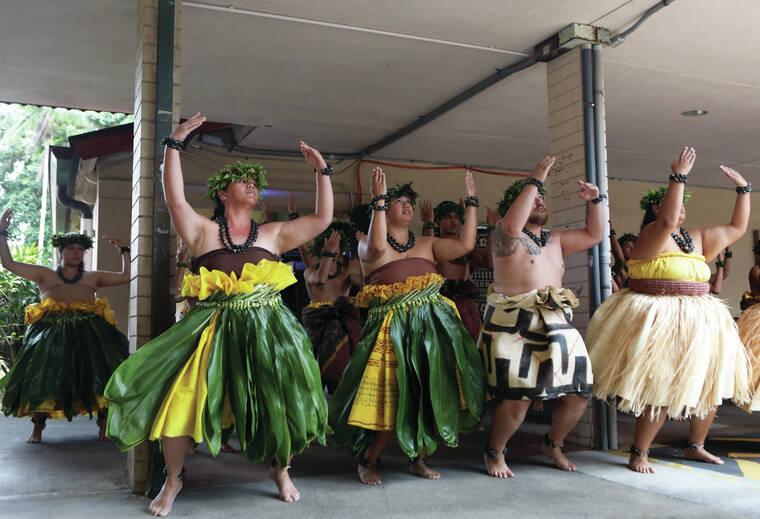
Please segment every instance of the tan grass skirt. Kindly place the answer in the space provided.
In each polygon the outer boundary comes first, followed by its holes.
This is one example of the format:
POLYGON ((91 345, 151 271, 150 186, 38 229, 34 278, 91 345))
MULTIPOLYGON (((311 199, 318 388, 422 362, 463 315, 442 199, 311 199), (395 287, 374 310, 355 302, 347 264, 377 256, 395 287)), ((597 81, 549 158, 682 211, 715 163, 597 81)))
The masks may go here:
POLYGON ((746 406, 750 401, 751 366, 738 334, 737 327, 724 302, 709 295, 648 295, 625 289, 611 296, 595 313, 588 327, 586 341, 594 371, 594 396, 605 399, 609 396, 618 398, 618 409, 639 416, 650 405, 653 417, 659 414, 663 407, 667 407, 667 415, 672 418, 703 417, 720 405, 724 399, 732 399, 737 405, 746 406))
POLYGON ((752 366, 753 377, 750 383, 751 387, 754 392, 754 396, 750 405, 745 409, 753 411, 760 411, 760 304, 754 304, 743 311, 738 323, 740 337, 745 347, 752 366))

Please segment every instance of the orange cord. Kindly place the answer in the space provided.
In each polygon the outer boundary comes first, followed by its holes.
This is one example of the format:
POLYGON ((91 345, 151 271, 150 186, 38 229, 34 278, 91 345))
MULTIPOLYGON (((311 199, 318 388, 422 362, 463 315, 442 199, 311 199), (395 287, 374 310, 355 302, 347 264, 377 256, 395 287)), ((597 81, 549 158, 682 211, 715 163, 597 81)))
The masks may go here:
POLYGON ((496 171, 464 166, 419 166, 396 164, 388 162, 367 159, 369 160, 360 160, 357 165, 357 184, 356 188, 357 198, 356 206, 362 204, 361 171, 361 167, 363 163, 367 163, 403 169, 416 170, 456 170, 461 169, 481 173, 500 176, 515 177, 524 177, 528 176, 527 174, 496 171))

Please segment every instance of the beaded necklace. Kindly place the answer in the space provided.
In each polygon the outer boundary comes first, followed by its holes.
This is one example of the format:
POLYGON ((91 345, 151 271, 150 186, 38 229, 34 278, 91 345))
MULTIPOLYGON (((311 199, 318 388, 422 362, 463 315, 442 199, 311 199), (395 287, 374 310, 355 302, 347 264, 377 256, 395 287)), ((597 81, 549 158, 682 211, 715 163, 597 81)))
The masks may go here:
POLYGON ((251 225, 248 237, 244 244, 240 245, 233 243, 230 234, 226 218, 220 215, 215 218, 215 220, 219 226, 219 232, 221 241, 225 249, 228 251, 236 254, 241 253, 253 246, 258 237, 259 227, 252 218, 250 222, 251 225))
POLYGON ((544 247, 547 243, 550 235, 550 232, 542 229, 540 238, 529 230, 525 228, 521 231, 526 234, 533 241, 540 247, 544 247))
POLYGON ((66 278, 62 270, 61 265, 57 266, 56 271, 59 278, 65 283, 70 284, 74 284, 78 282, 82 278, 84 270, 83 269, 83 263, 80 263, 78 267, 78 271, 76 275, 72 278, 66 278))
POLYGON ((404 245, 400 244, 393 236, 388 233, 387 236, 387 240, 391 247, 398 252, 403 253, 413 248, 416 242, 416 238, 413 232, 410 229, 408 232, 408 242, 404 245))
POLYGON ((686 253, 692 253, 694 250, 694 245, 691 237, 684 227, 680 227, 680 234, 683 235, 683 239, 679 234, 671 233, 672 237, 682 251, 686 253))

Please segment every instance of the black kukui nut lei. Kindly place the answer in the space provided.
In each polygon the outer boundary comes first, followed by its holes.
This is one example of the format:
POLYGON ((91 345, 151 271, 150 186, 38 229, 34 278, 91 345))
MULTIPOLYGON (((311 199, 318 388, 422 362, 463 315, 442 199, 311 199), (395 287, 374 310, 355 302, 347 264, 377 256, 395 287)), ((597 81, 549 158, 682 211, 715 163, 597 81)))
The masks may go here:
POLYGON ((479 201, 478 197, 474 196, 469 196, 464 199, 464 203, 465 207, 471 207, 469 206, 479 207, 479 201))
POLYGON ((64 283, 69 284, 74 284, 78 282, 82 277, 84 272, 83 263, 80 263, 78 267, 78 271, 76 275, 72 278, 66 278, 64 274, 60 265, 56 269, 57 275, 64 283))
POLYGON ((672 174, 669 176, 669 180, 679 183, 687 183, 688 178, 687 175, 681 174, 672 174))
POLYGON ((416 238, 413 232, 410 229, 408 232, 408 242, 404 245, 400 244, 394 237, 387 233, 387 240, 391 247, 398 252, 403 253, 413 248, 416 242, 416 238))
POLYGON ((550 232, 542 229, 540 238, 529 230, 525 228, 521 231, 526 234, 531 240, 535 242, 538 246, 543 248, 547 244, 550 234, 550 232))
POLYGON ((672 237, 682 251, 686 253, 692 253, 694 250, 694 245, 691 236, 682 226, 680 229, 680 234, 683 235, 683 239, 679 234, 671 233, 672 237))
POLYGON ((181 151, 185 149, 185 146, 183 141, 178 140, 171 137, 166 137, 162 140, 161 144, 164 146, 175 149, 181 151))
POLYGON ((225 249, 228 251, 236 254, 241 253, 250 248, 257 240, 259 228, 258 224, 252 219, 250 220, 251 226, 248 237, 245 243, 241 245, 234 244, 232 241, 226 219, 224 216, 217 216, 215 220, 219 226, 220 239, 225 249))

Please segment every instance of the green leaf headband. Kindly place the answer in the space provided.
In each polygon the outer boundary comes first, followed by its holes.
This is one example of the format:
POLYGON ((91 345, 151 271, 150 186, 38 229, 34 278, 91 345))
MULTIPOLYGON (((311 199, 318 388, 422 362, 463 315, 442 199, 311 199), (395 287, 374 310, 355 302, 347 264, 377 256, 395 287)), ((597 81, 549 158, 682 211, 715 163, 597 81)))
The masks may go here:
POLYGON ((464 208, 459 204, 452 201, 446 201, 442 202, 435 207, 434 212, 434 217, 436 222, 437 222, 447 215, 453 212, 456 214, 460 222, 464 223, 464 208))
POLYGON ((86 249, 90 249, 93 245, 93 239, 89 235, 71 232, 73 233, 60 233, 54 234, 51 238, 53 247, 61 250, 67 246, 73 244, 78 244, 82 246, 86 249))
MULTIPOLYGON (((348 254, 355 254, 357 250, 358 244, 356 237, 356 229, 351 223, 343 221, 336 220, 323 232, 314 239, 311 246, 308 251, 309 255, 319 258, 325 243, 333 232, 338 232, 340 235, 339 254, 344 256, 348 254)), ((348 261, 346 257, 344 264, 348 261)))
POLYGON ((253 180, 258 190, 262 191, 263 187, 267 185, 266 177, 267 173, 260 163, 239 161, 229 164, 209 178, 206 183, 207 187, 206 197, 210 199, 218 202, 218 192, 227 188, 229 184, 245 179, 249 179, 253 180))
POLYGON ((390 196, 389 200, 394 200, 403 197, 407 197, 409 200, 412 206, 416 206, 416 200, 418 193, 411 188, 413 182, 409 182, 402 185, 397 184, 394 188, 387 190, 387 194, 390 196))
MULTIPOLYGON (((525 179, 521 179, 516 181, 505 190, 503 198, 498 202, 498 212, 501 217, 504 216, 512 204, 523 190, 527 183, 525 179)), ((544 198, 546 195, 546 191, 544 187, 539 188, 539 192, 544 198)))
MULTIPOLYGON (((668 186, 662 186, 656 189, 651 189, 643 194, 640 200, 640 206, 642 210, 647 211, 652 205, 661 206, 668 189, 668 186)), ((687 190, 684 190, 683 199, 683 203, 687 202, 691 196, 691 192, 687 190)))

